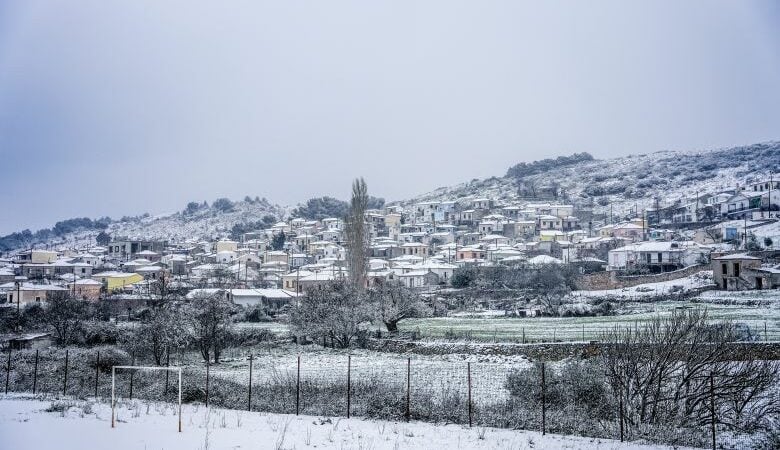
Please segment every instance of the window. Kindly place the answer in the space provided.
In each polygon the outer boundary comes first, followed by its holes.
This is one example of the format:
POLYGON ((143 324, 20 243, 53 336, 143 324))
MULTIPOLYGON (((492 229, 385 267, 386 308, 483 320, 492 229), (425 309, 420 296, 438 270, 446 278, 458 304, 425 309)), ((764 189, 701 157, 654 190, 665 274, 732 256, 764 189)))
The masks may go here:
POLYGON ((728 266, 726 263, 722 263, 721 268, 722 274, 723 276, 727 276, 728 272, 728 266))
POLYGON ((734 275, 735 277, 739 277, 740 275, 740 264, 738 263, 734 263, 733 268, 734 266, 734 275))
POLYGON ((662 253, 660 252, 657 254, 658 262, 662 262, 662 253))

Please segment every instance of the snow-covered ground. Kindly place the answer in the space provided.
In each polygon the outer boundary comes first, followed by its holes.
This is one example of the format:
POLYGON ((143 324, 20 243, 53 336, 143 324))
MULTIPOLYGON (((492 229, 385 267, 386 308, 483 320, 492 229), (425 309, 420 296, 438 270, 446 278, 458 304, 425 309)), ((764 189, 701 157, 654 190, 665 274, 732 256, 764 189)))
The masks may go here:
POLYGON ((70 400, 44 400, 21 396, 5 396, 0 402, 0 432, 2 448, 18 450, 39 450, 102 449, 125 450, 152 449, 303 449, 310 448, 331 449, 548 449, 552 450, 575 449, 613 449, 618 450, 671 448, 663 446, 651 446, 608 440, 556 435, 533 432, 453 425, 437 425, 415 422, 411 423, 274 414, 206 408, 201 405, 184 405, 182 413, 183 432, 177 432, 178 422, 175 405, 136 401, 123 403, 118 407, 116 428, 111 428, 111 411, 108 403, 70 400))

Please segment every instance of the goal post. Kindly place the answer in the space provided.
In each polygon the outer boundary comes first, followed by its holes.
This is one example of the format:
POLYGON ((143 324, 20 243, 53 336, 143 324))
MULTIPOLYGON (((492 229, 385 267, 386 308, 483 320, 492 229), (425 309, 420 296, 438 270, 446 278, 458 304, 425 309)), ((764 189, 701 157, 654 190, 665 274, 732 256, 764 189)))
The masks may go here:
POLYGON ((182 406, 181 400, 182 394, 182 371, 181 367, 148 366, 112 366, 112 379, 111 402, 111 408, 112 412, 111 421, 111 427, 115 429, 115 407, 116 403, 115 388, 115 378, 117 369, 126 370, 141 370, 164 371, 172 371, 178 373, 178 431, 182 432, 182 422, 181 418, 182 406))

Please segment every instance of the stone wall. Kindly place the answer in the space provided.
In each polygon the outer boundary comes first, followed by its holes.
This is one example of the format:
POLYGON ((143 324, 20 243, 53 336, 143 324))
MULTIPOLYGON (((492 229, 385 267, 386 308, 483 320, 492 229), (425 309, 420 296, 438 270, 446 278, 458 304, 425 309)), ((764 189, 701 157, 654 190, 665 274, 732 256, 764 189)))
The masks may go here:
POLYGON ((670 272, 655 274, 628 276, 620 275, 618 272, 610 271, 584 275, 577 278, 576 283, 579 290, 597 290, 618 289, 636 286, 641 284, 668 281, 687 277, 700 271, 709 269, 710 265, 697 265, 670 272))
MULTIPOLYGON (((599 355, 606 344, 595 341, 585 342, 541 343, 537 344, 444 342, 403 341, 399 340, 383 339, 381 340, 371 340, 369 346, 373 350, 394 353, 407 353, 427 355, 461 354, 484 355, 517 356, 524 356, 532 360, 556 361, 571 357, 581 358, 599 355)), ((757 359, 774 360, 780 360, 780 342, 737 342, 728 344, 728 349, 734 360, 739 360, 749 355, 757 359)))

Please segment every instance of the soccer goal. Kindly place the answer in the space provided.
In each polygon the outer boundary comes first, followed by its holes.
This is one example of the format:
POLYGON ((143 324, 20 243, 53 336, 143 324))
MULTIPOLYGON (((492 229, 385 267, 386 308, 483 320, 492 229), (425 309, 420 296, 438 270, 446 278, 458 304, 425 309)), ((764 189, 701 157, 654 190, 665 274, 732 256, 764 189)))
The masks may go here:
POLYGON ((112 366, 112 380, 111 403, 112 412, 111 421, 111 427, 115 428, 115 407, 116 403, 115 388, 115 378, 117 369, 126 370, 140 370, 163 371, 172 371, 178 373, 178 431, 182 432, 182 424, 181 415, 182 409, 181 405, 182 383, 182 373, 180 367, 143 366, 112 366))

